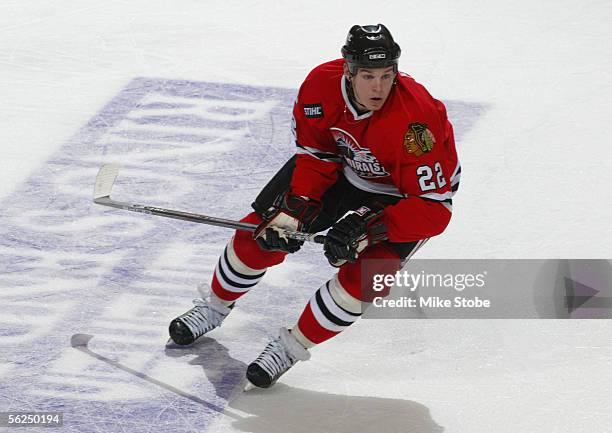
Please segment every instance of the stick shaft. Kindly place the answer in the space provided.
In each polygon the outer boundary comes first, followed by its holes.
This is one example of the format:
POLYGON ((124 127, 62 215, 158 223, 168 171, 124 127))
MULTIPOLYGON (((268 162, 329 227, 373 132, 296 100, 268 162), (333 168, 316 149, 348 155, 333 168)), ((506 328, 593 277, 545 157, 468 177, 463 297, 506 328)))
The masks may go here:
MULTIPOLYGON (((128 203, 114 200, 107 196, 98 198, 93 201, 97 204, 134 212, 193 222, 238 230, 243 230, 252 232, 256 230, 258 225, 242 222, 181 211, 151 206, 128 203)), ((288 238, 322 244, 325 240, 325 236, 285 230, 284 233, 288 238)))

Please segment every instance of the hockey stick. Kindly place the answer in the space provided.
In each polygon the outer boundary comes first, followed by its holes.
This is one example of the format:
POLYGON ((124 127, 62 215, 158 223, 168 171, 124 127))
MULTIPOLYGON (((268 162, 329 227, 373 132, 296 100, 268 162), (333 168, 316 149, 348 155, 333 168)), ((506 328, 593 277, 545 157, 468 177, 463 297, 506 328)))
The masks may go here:
MULTIPOLYGON (((119 166, 115 164, 106 164, 101 167, 96 177, 93 201, 97 204, 135 212, 165 217, 198 223, 252 232, 256 230, 257 225, 243 222, 219 218, 198 214, 144 205, 135 204, 113 200, 110 196, 115 181, 118 175, 119 170, 119 166)), ((282 230, 286 238, 323 244, 326 236, 286 230, 282 230)))

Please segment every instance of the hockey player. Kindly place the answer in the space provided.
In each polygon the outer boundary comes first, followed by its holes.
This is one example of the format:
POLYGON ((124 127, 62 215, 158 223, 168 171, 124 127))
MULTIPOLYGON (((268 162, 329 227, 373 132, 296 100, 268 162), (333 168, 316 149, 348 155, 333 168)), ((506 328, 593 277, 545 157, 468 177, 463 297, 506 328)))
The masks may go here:
POLYGON ((248 381, 258 387, 267 388, 299 360, 310 359, 309 349, 337 335, 360 317, 363 305, 372 299, 372 273, 394 273, 431 237, 443 233, 451 217, 453 195, 458 188, 460 172, 451 125, 447 119, 445 107, 411 77, 398 71, 400 48, 384 25, 352 26, 341 51, 343 58, 325 63, 315 68, 301 85, 293 111, 293 126, 297 151, 261 192, 252 205, 254 210, 241 221, 258 224, 256 232, 237 231, 227 245, 215 269, 210 293, 202 293, 203 298, 194 301, 196 307, 172 321, 169 329, 171 338, 176 344, 186 345, 219 326, 235 306, 236 301, 260 281, 268 268, 281 263, 288 254, 300 250, 301 242, 285 238, 277 229, 282 228, 315 233, 329 228, 323 250, 328 262, 339 271, 314 293, 294 327, 280 330, 280 335, 266 346, 260 356, 249 365, 246 374, 248 381))

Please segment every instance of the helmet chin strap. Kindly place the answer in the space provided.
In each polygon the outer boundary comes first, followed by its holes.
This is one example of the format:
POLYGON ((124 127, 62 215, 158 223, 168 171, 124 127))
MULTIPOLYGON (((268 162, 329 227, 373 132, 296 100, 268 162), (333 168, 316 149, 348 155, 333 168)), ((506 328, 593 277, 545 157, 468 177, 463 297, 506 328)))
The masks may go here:
POLYGON ((358 101, 354 91, 352 79, 354 75, 349 72, 349 74, 347 77, 347 93, 350 101, 353 105, 356 110, 361 114, 365 114, 366 112, 371 111, 358 101))

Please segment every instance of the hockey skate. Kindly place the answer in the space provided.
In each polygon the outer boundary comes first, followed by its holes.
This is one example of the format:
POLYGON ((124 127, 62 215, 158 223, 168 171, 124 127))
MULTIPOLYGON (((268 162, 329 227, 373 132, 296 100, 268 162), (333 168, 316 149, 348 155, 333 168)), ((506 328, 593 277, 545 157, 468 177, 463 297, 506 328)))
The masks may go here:
POLYGON ((201 336, 220 326, 223 321, 231 311, 233 304, 229 307, 225 306, 218 300, 213 297, 206 299, 200 298, 192 300, 195 306, 190 310, 176 318, 170 323, 169 328, 170 339, 178 345, 188 345, 193 343, 201 336))
POLYGON ((255 387, 262 388, 268 388, 273 384, 298 361, 307 361, 310 357, 310 352, 299 343, 287 329, 281 328, 279 337, 270 342, 256 360, 249 365, 247 369, 246 376, 249 383, 245 388, 245 392, 255 387))

